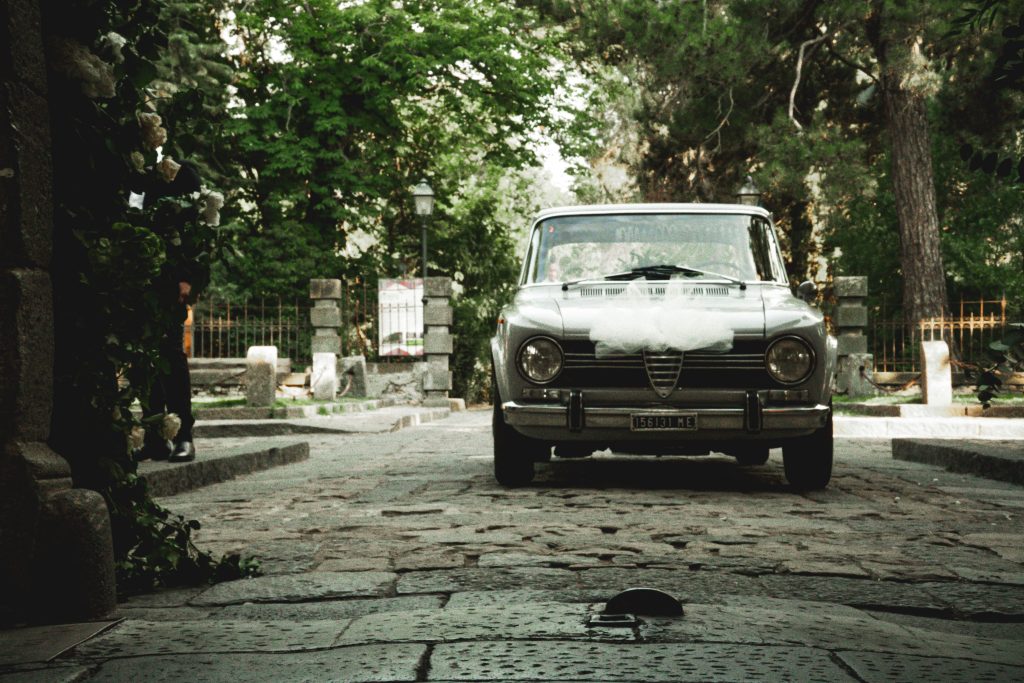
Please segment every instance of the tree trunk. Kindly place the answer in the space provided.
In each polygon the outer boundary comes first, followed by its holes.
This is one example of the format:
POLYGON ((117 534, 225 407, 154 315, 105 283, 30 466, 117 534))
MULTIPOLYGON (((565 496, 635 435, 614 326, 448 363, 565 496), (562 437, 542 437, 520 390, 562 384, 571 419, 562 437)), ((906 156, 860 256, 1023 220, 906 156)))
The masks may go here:
POLYGON ((902 86, 899 75, 887 70, 882 76, 881 87, 892 150, 892 177, 899 227, 903 284, 903 304, 905 321, 912 322, 945 314, 948 310, 945 275, 941 252, 929 126, 925 99, 902 86))

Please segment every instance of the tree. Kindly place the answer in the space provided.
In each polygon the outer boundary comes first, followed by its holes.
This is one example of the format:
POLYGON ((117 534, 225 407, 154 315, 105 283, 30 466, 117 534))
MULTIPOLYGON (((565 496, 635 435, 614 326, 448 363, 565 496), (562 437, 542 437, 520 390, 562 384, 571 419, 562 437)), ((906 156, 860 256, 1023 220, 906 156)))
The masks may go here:
POLYGON ((868 4, 856 2, 725 0, 697 3, 603 2, 599 0, 543 0, 533 3, 576 36, 574 56, 584 61, 618 66, 642 95, 645 103, 634 116, 644 151, 633 168, 644 196, 651 199, 725 199, 744 173, 751 172, 765 189, 790 251, 790 271, 802 272, 813 249, 811 230, 816 223, 836 237, 864 216, 851 212, 853 207, 879 221, 887 216, 871 198, 893 193, 893 235, 900 249, 904 317, 911 320, 943 312, 946 305, 941 220, 950 218, 935 192, 933 128, 947 92, 978 89, 982 80, 972 71, 979 59, 978 41, 967 40, 951 46, 943 37, 960 8, 956 1, 910 4, 877 0, 868 4), (884 158, 892 167, 883 173, 878 163, 884 158))

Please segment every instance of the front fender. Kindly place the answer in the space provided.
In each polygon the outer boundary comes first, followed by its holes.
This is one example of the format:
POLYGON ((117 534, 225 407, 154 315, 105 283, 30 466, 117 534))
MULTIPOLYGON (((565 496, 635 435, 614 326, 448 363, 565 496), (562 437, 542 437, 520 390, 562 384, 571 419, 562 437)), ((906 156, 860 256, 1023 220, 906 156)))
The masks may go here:
POLYGON ((523 386, 528 386, 515 369, 515 358, 520 345, 529 338, 539 335, 548 335, 560 340, 564 335, 562 317, 556 303, 549 299, 524 300, 524 296, 518 295, 510 306, 504 308, 499 316, 496 334, 491 340, 492 359, 498 395, 502 401, 508 401, 521 394, 523 386))

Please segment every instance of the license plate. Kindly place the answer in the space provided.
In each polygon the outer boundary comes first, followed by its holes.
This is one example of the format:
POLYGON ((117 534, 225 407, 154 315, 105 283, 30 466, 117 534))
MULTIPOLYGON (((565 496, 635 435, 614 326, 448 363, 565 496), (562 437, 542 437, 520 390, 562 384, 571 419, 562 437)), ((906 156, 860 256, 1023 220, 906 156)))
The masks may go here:
POLYGON ((692 431, 697 429, 697 415, 692 413, 670 414, 644 414, 631 414, 631 431, 692 431))

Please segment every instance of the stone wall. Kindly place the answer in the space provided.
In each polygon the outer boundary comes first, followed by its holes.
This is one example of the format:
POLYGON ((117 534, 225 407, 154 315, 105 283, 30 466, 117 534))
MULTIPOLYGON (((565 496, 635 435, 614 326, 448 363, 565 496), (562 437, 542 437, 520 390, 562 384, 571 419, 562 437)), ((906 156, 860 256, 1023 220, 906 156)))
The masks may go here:
POLYGON ((106 616, 115 606, 114 574, 109 515, 102 497, 93 491, 73 490, 68 462, 49 448, 53 393, 54 329, 51 269, 52 247, 52 158, 42 24, 38 0, 0 0, 0 625, 31 619, 66 621, 106 616))

